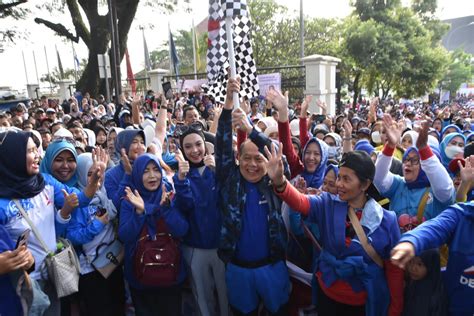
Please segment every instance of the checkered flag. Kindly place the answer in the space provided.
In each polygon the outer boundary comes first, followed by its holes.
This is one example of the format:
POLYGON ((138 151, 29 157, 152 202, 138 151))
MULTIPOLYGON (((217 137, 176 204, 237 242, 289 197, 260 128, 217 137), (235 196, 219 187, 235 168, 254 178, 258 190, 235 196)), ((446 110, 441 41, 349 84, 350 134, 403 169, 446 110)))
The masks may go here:
POLYGON ((250 34, 251 23, 248 15, 247 6, 245 1, 238 1, 222 0, 220 4, 218 0, 210 0, 209 10, 207 68, 208 78, 208 86, 204 88, 208 94, 214 96, 217 102, 224 102, 225 98, 229 64, 225 25, 225 16, 233 16, 234 32, 233 36, 234 42, 236 69, 236 73, 241 79, 241 86, 240 97, 246 97, 250 99, 259 95, 259 89, 256 71, 256 65, 253 59, 253 51, 251 46, 249 32, 250 34))

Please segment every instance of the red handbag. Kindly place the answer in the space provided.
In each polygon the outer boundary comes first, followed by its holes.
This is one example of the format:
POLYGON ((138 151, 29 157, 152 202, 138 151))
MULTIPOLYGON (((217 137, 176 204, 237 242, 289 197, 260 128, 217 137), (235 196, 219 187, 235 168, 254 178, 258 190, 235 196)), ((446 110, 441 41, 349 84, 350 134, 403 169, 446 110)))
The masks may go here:
POLYGON ((149 225, 145 223, 140 235, 134 257, 134 273, 137 280, 143 285, 148 286, 167 287, 176 284, 178 278, 181 258, 179 246, 179 241, 174 238, 170 233, 166 223, 162 217, 156 223, 156 234, 149 232, 149 225))

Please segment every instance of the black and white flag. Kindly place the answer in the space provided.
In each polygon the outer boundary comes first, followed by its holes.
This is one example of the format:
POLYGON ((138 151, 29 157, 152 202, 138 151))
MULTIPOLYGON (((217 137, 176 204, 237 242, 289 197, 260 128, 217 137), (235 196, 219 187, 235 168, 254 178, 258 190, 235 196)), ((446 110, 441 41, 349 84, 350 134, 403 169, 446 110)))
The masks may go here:
POLYGON ((234 35, 233 33, 236 69, 236 73, 241 79, 241 87, 240 98, 245 97, 249 99, 259 95, 259 87, 257 77, 256 65, 253 58, 253 51, 250 42, 250 32, 251 24, 247 7, 246 0, 210 0, 209 12, 208 31, 207 71, 208 81, 207 93, 215 98, 217 102, 223 103, 225 99, 229 65, 228 54, 228 48, 226 38, 225 17, 229 16, 233 17, 234 35))

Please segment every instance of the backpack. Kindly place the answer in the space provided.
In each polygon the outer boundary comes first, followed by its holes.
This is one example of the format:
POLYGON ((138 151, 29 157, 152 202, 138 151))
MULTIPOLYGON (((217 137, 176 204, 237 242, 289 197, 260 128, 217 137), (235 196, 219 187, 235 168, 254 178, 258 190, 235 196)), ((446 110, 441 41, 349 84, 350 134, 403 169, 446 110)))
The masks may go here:
POLYGON ((165 221, 162 217, 155 222, 156 234, 152 226, 146 222, 141 232, 134 255, 134 274, 136 279, 142 284, 146 286, 161 287, 165 287, 170 286, 176 283, 178 279, 181 256, 179 246, 179 241, 174 238, 170 233, 165 221))

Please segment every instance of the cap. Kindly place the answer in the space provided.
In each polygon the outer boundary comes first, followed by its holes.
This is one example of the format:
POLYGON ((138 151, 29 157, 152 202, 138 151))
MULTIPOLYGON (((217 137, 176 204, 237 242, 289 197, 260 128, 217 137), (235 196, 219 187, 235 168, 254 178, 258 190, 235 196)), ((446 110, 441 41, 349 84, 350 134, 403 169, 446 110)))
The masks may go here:
POLYGON ((56 110, 53 108, 48 108, 46 111, 46 113, 56 113, 56 110))
POLYGON ((364 127, 359 129, 358 129, 356 133, 359 134, 359 133, 364 134, 368 136, 370 136, 371 132, 372 131, 368 128, 364 127))
POLYGON ((462 158, 453 158, 455 159, 451 160, 448 166, 448 169, 454 174, 456 174, 459 170, 458 162, 460 161, 463 166, 465 166, 465 160, 462 158))
POLYGON ((130 111, 126 109, 125 109, 121 111, 119 115, 119 118, 123 117, 121 116, 128 114, 126 115, 130 115, 130 111))
POLYGON ((37 108, 35 112, 36 113, 44 113, 45 112, 43 108, 37 108))
POLYGON ((37 131, 41 134, 51 134, 51 131, 49 129, 40 127, 37 131))
POLYGON ((358 150, 353 150, 355 151, 349 152, 344 154, 338 167, 345 167, 351 169, 356 173, 359 178, 366 179, 373 181, 375 173, 375 166, 370 156, 367 152, 358 150))

